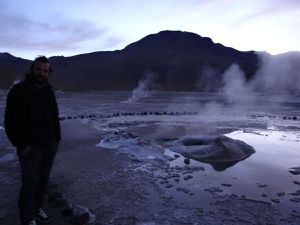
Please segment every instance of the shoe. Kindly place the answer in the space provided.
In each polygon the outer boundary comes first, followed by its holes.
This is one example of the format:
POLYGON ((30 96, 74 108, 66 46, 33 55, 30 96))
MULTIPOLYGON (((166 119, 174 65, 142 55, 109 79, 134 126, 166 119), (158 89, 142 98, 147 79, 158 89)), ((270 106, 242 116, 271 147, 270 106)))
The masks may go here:
POLYGON ((22 225, 37 225, 36 220, 32 220, 26 223, 22 223, 22 225))
POLYGON ((37 225, 36 221, 34 220, 33 220, 29 222, 28 225, 37 225))
POLYGON ((41 207, 38 211, 37 215, 36 216, 37 221, 41 223, 50 223, 51 221, 51 219, 47 214, 41 207))

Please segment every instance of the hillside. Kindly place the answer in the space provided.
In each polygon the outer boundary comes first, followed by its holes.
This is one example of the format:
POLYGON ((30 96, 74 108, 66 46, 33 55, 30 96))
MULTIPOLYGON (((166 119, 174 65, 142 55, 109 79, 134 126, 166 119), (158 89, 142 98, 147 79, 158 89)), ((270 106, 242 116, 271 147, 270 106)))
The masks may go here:
MULTIPOLYGON (((197 89, 195 84, 202 77, 204 68, 211 68, 214 70, 218 80, 221 80, 221 75, 231 64, 236 63, 243 69, 248 79, 252 77, 257 69, 258 65, 258 58, 254 51, 242 52, 219 44, 215 44, 210 38, 200 36, 193 33, 178 31, 162 31, 158 33, 149 35, 138 41, 129 45, 122 50, 112 51, 102 51, 68 57, 56 56, 50 58, 52 64, 54 69, 51 80, 55 88, 65 90, 130 90, 137 86, 139 80, 148 73, 156 74, 157 79, 155 81, 160 88, 166 90, 193 90, 197 89)), ((0 53, 0 88, 6 88, 15 80, 27 71, 31 61, 15 57, 6 53, 0 53)))

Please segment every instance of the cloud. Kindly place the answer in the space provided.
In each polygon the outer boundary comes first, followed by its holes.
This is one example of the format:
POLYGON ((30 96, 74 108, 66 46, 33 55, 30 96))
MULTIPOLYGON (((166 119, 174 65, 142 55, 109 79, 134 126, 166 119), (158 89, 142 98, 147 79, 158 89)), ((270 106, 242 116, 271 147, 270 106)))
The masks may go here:
POLYGON ((106 28, 97 28, 93 23, 86 21, 78 21, 68 20, 60 21, 59 24, 51 24, 51 21, 47 22, 39 22, 33 21, 26 17, 21 15, 7 15, 0 12, 0 25, 1 29, 0 40, 0 48, 34 49, 54 50, 61 49, 68 50, 78 48, 81 42, 98 38, 106 34, 107 30, 106 28))
MULTIPOLYGON (((274 0, 261 1, 257 0, 252 2, 252 5, 249 5, 245 11, 246 11, 239 19, 236 24, 244 24, 251 21, 256 21, 260 19, 265 19, 269 18, 273 21, 278 21, 278 20, 282 23, 283 23, 287 22, 287 18, 290 16, 299 15, 300 11, 300 1, 296 0, 278 0, 274 1, 274 0)), ((293 16, 292 21, 294 21, 294 17, 293 16)))

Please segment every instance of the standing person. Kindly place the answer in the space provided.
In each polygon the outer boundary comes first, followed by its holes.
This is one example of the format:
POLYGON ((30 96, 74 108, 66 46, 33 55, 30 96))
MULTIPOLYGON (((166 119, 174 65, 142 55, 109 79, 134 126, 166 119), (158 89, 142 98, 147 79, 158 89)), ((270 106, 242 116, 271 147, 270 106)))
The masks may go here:
POLYGON ((36 221, 47 223, 51 221, 50 217, 46 214, 42 207, 50 172, 60 139, 60 129, 59 116, 56 98, 52 89, 47 80, 52 70, 50 66, 48 58, 44 56, 39 56, 32 63, 29 73, 25 75, 25 80, 13 86, 7 96, 4 125, 7 135, 12 145, 16 147, 20 165, 22 186, 20 190, 18 202, 19 214, 22 225, 36 225, 36 221))

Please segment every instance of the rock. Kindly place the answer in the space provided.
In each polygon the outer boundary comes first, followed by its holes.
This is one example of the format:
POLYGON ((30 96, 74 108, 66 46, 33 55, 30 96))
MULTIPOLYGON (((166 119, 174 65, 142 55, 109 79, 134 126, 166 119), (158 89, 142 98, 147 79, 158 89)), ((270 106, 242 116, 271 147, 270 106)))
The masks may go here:
POLYGON ((171 174, 170 174, 163 178, 167 179, 174 178, 178 178, 181 176, 179 174, 175 173, 171 174))
POLYGON ((74 225, 79 225, 90 224, 94 222, 96 217, 95 216, 95 215, 90 212, 88 208, 79 205, 75 205, 73 206, 71 216, 70 223, 74 225))
POLYGON ((190 159, 189 158, 185 158, 184 161, 185 164, 188 165, 190 164, 190 159))
POLYGON ((276 203, 280 203, 280 201, 281 200, 277 199, 272 198, 271 201, 276 203))
POLYGON ((211 193, 222 192, 224 191, 220 188, 218 187, 212 187, 210 188, 205 189, 203 190, 211 193))
POLYGON ((299 185, 300 185, 300 182, 297 181, 293 181, 294 184, 299 185))
POLYGON ((284 196, 285 194, 285 192, 279 192, 276 194, 280 197, 284 196))
POLYGON ((191 173, 199 171, 205 171, 205 168, 201 166, 187 166, 183 168, 187 171, 185 172, 191 172, 191 173))
POLYGON ((294 168, 290 168, 289 171, 291 174, 295 175, 299 175, 300 173, 300 167, 292 167, 294 168))
POLYGON ((223 183, 222 186, 231 187, 232 185, 231 184, 223 183))
POLYGON ((166 180, 164 180, 159 183, 161 184, 168 184, 168 181, 166 180))
POLYGON ((192 175, 188 175, 184 177, 184 180, 188 180, 193 178, 193 176, 192 175))
POLYGON ((238 162, 245 159, 251 155, 255 152, 254 148, 244 142, 239 140, 235 140, 225 136, 221 135, 222 136, 199 136, 185 137, 174 140, 168 143, 168 148, 172 151, 176 152, 184 156, 184 157, 211 164, 215 170, 220 171, 224 170, 232 166, 238 162))
POLYGON ((177 191, 186 193, 187 194, 191 191, 185 188, 180 187, 176 189, 177 191))
POLYGON ((298 189, 298 190, 292 193, 288 193, 291 195, 295 196, 299 196, 300 194, 300 189, 298 189))
POLYGON ((257 183, 257 186, 260 187, 267 187, 268 185, 267 184, 263 184, 257 183))
POLYGON ((174 186, 171 184, 167 184, 166 183, 165 188, 172 188, 174 186))
POLYGON ((298 197, 290 199, 290 201, 297 203, 300 203, 300 197, 298 197))

